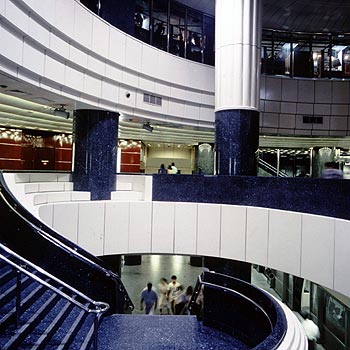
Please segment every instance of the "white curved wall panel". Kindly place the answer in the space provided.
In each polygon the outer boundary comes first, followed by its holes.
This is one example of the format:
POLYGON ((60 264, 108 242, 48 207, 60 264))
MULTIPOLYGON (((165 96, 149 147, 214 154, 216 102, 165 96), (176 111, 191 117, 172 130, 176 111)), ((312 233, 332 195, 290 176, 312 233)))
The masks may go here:
POLYGON ((157 251, 160 253, 168 253, 169 251, 173 251, 174 243, 175 217, 175 206, 171 203, 167 203, 153 202, 152 229, 152 242, 151 247, 152 251, 157 251))
MULTIPOLYGON (((215 97, 214 92, 215 73, 214 68, 174 56, 143 43, 113 27, 90 12, 76 0, 0 0, 0 70, 14 77, 46 90, 72 99, 95 107, 157 120, 164 120, 195 125, 213 126, 215 97), (162 106, 155 106, 143 102, 143 92, 153 93, 162 97, 162 106), (131 98, 125 97, 128 91, 131 98)), ((261 75, 260 102, 260 132, 265 133, 285 135, 342 136, 350 135, 350 81, 323 80, 281 77, 261 75), (323 116, 323 124, 305 124, 302 119, 304 115, 323 116)), ((260 79, 253 74, 248 78, 246 70, 248 64, 234 64, 232 70, 217 88, 234 95, 219 103, 228 108, 234 107, 232 98, 239 98, 241 102, 236 108, 252 106, 257 96, 246 92, 260 79), (232 76, 241 76, 244 83, 244 90, 239 85, 232 89, 232 76)), ((221 64, 231 70, 232 63, 218 60, 217 65, 221 64)), ((257 44, 260 38, 242 38, 240 45, 248 39, 257 44)), ((243 54, 256 60, 260 59, 253 52, 243 54)), ((223 46, 222 50, 232 50, 223 46)))
POLYGON ((271 210, 269 213, 269 226, 268 249, 268 261, 267 265, 271 266, 275 266, 276 269, 282 271, 287 271, 296 276, 300 275, 301 271, 301 254, 302 222, 303 214, 276 210, 271 210))
POLYGON ((347 273, 350 253, 349 221, 314 215, 262 208, 212 204, 158 202, 106 202, 90 203, 63 203, 43 205, 39 207, 39 216, 49 225, 94 254, 101 255, 137 253, 142 254, 175 254, 212 256, 249 262, 269 267, 308 279, 319 284, 335 290, 346 295, 350 295, 350 280, 347 273))
POLYGON ((128 202, 109 202, 105 204, 105 209, 104 246, 104 255, 121 254, 127 250, 129 252, 129 243, 128 239, 129 235, 124 233, 129 231, 129 220, 130 206, 128 202))
MULTIPOLYGON (((197 255, 197 224, 198 208, 197 204, 193 203, 170 203, 175 206, 175 221, 174 240, 174 244, 172 248, 173 253, 176 254, 197 255)), ((157 221, 157 218, 152 219, 157 221)))
POLYGON ((157 119, 175 120, 179 123, 183 122, 206 126, 212 125, 214 118, 214 68, 179 58, 145 44, 121 32, 90 12, 77 1, 71 0, 54 0, 44 1, 22 0, 1 0, 0 37, 2 44, 0 48, 0 69, 14 76, 32 84, 73 99, 78 102, 84 102, 96 107, 157 119), (155 106, 143 102, 143 92, 158 94, 163 98, 162 106, 155 106), (131 98, 125 97, 128 91, 131 98))
POLYGON ((349 268, 350 246, 350 222, 343 220, 335 220, 335 233, 334 256, 334 289, 340 291, 348 291, 346 295, 350 295, 349 282, 349 273, 348 275, 349 268))
POLYGON ((261 76, 260 103, 260 129, 261 133, 277 133, 283 135, 340 136, 346 136, 350 135, 350 82, 347 80, 325 80, 294 78, 271 76, 261 76), (322 118, 322 123, 304 123, 303 116, 313 116, 322 118))
POLYGON ((268 212, 265 208, 248 207, 247 210, 246 235, 246 261, 254 261, 258 264, 263 266, 267 266, 268 256, 268 235, 269 221, 268 212))
POLYGON ((246 231, 247 209, 246 207, 235 206, 231 205, 221 205, 221 233, 220 256, 224 258, 231 258, 233 255, 238 260, 246 261, 246 231))
MULTIPOLYGON (((100 202, 101 203, 95 203, 91 202, 89 203, 80 203, 78 208, 79 212, 78 219, 78 237, 77 244, 90 252, 95 255, 99 255, 103 254, 104 246, 104 224, 105 204, 100 202)), ((62 223, 65 219, 61 218, 61 221, 55 213, 55 204, 54 209, 53 216, 58 221, 62 223)), ((61 214, 63 214, 65 210, 61 210, 61 214)))

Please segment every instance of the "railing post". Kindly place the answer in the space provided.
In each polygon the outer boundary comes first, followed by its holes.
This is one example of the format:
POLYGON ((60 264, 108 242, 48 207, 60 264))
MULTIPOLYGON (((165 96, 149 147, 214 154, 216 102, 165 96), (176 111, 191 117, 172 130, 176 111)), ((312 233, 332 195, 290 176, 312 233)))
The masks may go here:
POLYGON ((21 312, 21 273, 18 269, 16 272, 16 326, 18 329, 20 320, 21 312))
POLYGON ((93 346, 93 350, 97 350, 98 346, 98 315, 96 312, 94 315, 94 333, 93 346))

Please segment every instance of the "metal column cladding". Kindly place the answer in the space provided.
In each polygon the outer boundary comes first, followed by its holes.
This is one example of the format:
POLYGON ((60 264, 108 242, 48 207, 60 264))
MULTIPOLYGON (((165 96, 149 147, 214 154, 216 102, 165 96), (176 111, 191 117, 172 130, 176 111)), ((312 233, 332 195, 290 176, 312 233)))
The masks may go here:
POLYGON ((216 165, 216 173, 220 175, 256 175, 256 164, 255 153, 258 147, 259 125, 260 59, 261 31, 261 0, 216 0, 216 55, 215 78, 215 126, 216 130, 215 139, 216 165))
POLYGON ((261 34, 261 13, 262 11, 261 0, 216 0, 215 25, 215 47, 216 51, 215 64, 215 111, 234 109, 240 109, 259 110, 260 62, 261 34))

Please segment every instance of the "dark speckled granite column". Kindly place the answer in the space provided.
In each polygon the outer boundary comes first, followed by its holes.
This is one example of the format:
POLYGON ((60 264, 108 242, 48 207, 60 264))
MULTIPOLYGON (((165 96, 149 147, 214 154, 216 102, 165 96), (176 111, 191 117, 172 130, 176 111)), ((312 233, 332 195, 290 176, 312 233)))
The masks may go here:
POLYGON ((75 191, 91 191, 91 200, 102 200, 111 198, 111 191, 115 189, 115 182, 117 147, 118 120, 119 114, 107 111, 91 110, 77 110, 75 114, 74 125, 74 138, 75 142, 74 149, 74 166, 73 179, 75 191))
POLYGON ((255 153, 258 147, 259 139, 259 112, 251 110, 236 110, 235 109, 218 111, 215 114, 215 138, 216 158, 217 174, 222 175, 256 175, 256 158, 255 153))

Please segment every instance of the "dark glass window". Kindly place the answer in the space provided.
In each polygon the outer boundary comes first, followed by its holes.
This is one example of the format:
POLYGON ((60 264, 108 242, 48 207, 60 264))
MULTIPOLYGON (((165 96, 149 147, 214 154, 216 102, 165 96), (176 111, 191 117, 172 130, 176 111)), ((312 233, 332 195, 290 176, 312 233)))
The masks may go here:
POLYGON ((203 48, 204 44, 203 31, 203 14, 192 10, 187 10, 187 16, 186 47, 186 57, 194 61, 202 62, 203 58, 203 48))
POLYGON ((339 340, 344 343, 345 341, 345 317, 346 311, 345 306, 336 300, 336 299, 329 295, 328 294, 326 298, 325 319, 325 324, 330 331, 336 335, 339 340))
POLYGON ((185 24, 186 8, 178 3, 171 3, 170 10, 170 53, 171 53, 177 56, 184 57, 185 49, 185 24))
POLYGON ((150 43, 150 7, 151 5, 150 0, 136 0, 135 7, 134 25, 135 27, 135 37, 142 41, 146 43, 150 43))
POLYGON ((153 39, 151 44, 156 47, 162 50, 167 51, 167 47, 168 23, 168 0, 153 0, 153 22, 152 26, 153 30, 153 39))

